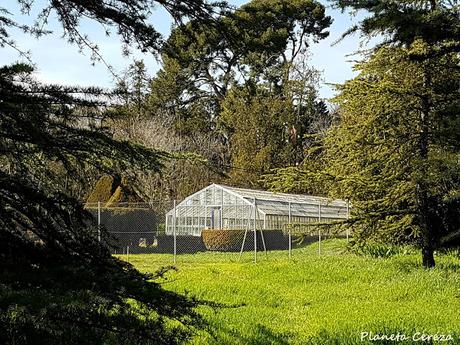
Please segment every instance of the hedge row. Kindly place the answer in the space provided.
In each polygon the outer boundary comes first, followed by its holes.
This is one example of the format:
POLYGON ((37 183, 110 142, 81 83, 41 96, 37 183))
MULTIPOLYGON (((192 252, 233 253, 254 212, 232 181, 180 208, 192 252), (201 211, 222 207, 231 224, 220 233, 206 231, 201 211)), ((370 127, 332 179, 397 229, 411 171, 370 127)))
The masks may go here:
MULTIPOLYGON (((180 235, 176 237, 176 253, 180 254, 207 251, 234 252, 240 251, 243 244, 245 230, 203 230, 201 237, 180 235)), ((172 254, 174 250, 174 237, 167 235, 153 236, 145 234, 138 234, 147 238, 147 247, 138 247, 133 240, 129 241, 124 234, 119 234, 118 239, 117 254, 121 249, 125 250, 126 245, 130 243, 130 253, 168 253, 172 254)), ((267 250, 284 250, 288 249, 288 238, 284 235, 282 231, 271 230, 262 232, 267 250)), ((254 235, 253 231, 247 231, 243 251, 254 251, 254 235)), ((263 245, 261 232, 257 231, 257 247, 259 251, 263 251, 263 245)))
POLYGON ((240 249, 244 238, 245 230, 216 230, 203 230, 201 236, 203 240, 205 246, 207 250, 214 251, 235 251, 240 249))
MULTIPOLYGON (((176 236, 176 251, 178 254, 191 253, 201 252, 206 250, 206 248, 201 237, 191 236, 181 236, 176 236)), ((173 236, 166 235, 162 235, 157 237, 157 246, 154 252, 161 253, 173 253, 174 247, 174 240, 173 236)))
MULTIPOLYGON (((243 244, 245 230, 222 230, 213 229, 209 230, 203 230, 202 235, 203 243, 207 250, 214 251, 222 251, 227 252, 240 251, 243 244)), ((267 230, 262 231, 263 237, 267 250, 280 250, 288 248, 288 238, 284 235, 282 231, 276 230, 267 230)), ((247 232, 243 250, 248 251, 254 249, 254 232, 250 230, 247 232)), ((261 231, 257 231, 257 245, 258 249, 263 250, 263 243, 261 233, 261 231)))

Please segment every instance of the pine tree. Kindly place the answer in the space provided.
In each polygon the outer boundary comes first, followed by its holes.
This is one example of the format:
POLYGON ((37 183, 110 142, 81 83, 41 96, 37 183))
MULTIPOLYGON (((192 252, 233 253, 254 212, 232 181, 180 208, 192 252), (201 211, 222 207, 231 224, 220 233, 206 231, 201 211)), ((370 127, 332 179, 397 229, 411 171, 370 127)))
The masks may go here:
MULTIPOLYGON (((114 140, 104 127, 100 126, 100 116, 105 113, 112 95, 106 91, 96 88, 80 88, 41 84, 34 79, 32 67, 22 64, 14 64, 0 69, 0 344, 102 344, 173 344, 182 342, 191 334, 193 327, 203 327, 202 320, 195 311, 196 301, 164 290, 158 283, 151 281, 161 275, 144 274, 112 256, 104 244, 97 240, 97 230, 91 216, 61 182, 63 176, 77 184, 85 184, 85 173, 90 169, 99 173, 118 174, 129 169, 158 172, 168 154, 125 141, 114 140)), ((8 46, 21 50, 10 37, 11 29, 18 28, 37 35, 46 34, 47 17, 54 10, 70 42, 89 47, 98 58, 98 50, 79 32, 79 20, 84 17, 89 17, 108 27, 115 27, 126 45, 137 44, 141 49, 156 52, 161 48, 162 38, 148 22, 148 16, 154 3, 164 5, 176 19, 190 18, 206 20, 212 26, 214 12, 217 8, 204 1, 177 1, 169 2, 144 0, 103 2, 99 1, 59 0, 39 3, 44 8, 34 25, 28 26, 16 23, 7 11, 0 8, 0 47, 8 46)), ((26 13, 32 4, 30 1, 18 0, 26 13)))
MULTIPOLYGON (((386 39, 379 47, 394 45, 408 50, 411 61, 418 64, 421 72, 412 76, 413 83, 421 86, 423 92, 417 92, 422 103, 417 107, 420 111, 419 118, 421 122, 419 130, 418 151, 413 153, 422 161, 425 169, 420 172, 420 177, 416 183, 417 213, 417 221, 421 234, 423 245, 423 266, 428 267, 434 266, 433 250, 435 235, 435 230, 430 222, 430 186, 427 182, 429 169, 430 145, 433 139, 432 126, 437 127, 439 121, 435 115, 439 112, 438 106, 444 109, 437 97, 446 96, 450 102, 449 94, 443 90, 452 91, 455 96, 458 89, 456 75, 446 76, 440 68, 446 67, 446 73, 456 72, 452 65, 453 54, 460 50, 460 8, 457 1, 432 0, 420 1, 361 1, 333 0, 332 2, 343 9, 348 8, 355 10, 365 10, 372 14, 347 32, 361 31, 364 35, 384 34, 386 39), (439 74, 443 76, 445 84, 436 82, 439 74)), ((454 113, 458 110, 449 103, 454 113)))
POLYGON ((423 265, 431 268, 434 264, 434 249, 458 243, 459 230, 460 180, 459 101, 460 92, 459 85, 458 56, 454 53, 420 61, 414 57, 427 54, 435 56, 427 43, 417 40, 409 48, 397 47, 383 47, 377 50, 365 61, 356 66, 360 74, 340 87, 339 94, 334 100, 339 106, 339 118, 322 139, 321 154, 312 160, 307 159, 301 167, 282 170, 265 180, 271 187, 280 190, 313 190, 315 184, 329 193, 329 197, 349 199, 353 206, 353 216, 348 225, 353 226, 355 239, 358 243, 376 240, 388 243, 415 243, 422 249, 423 265))
MULTIPOLYGON (((163 67, 154 83, 159 90, 154 90, 154 96, 151 100, 152 105, 161 108, 164 101, 164 96, 168 96, 168 104, 174 104, 183 121, 196 122, 198 130, 203 130, 203 121, 207 121, 208 125, 207 129, 215 129, 221 112, 221 104, 233 84, 243 84, 247 81, 262 83, 268 80, 272 85, 279 85, 290 78, 290 69, 297 57, 304 53, 311 42, 316 42, 328 36, 327 29, 333 20, 326 15, 324 6, 317 1, 307 0, 253 0, 230 12, 216 18, 216 27, 203 26, 199 21, 191 21, 174 29, 167 41, 162 55, 163 67), (177 82, 171 84, 172 79, 177 82)), ((190 125, 187 129, 193 130, 190 125)))
POLYGON ((421 63, 413 60, 413 55, 426 52, 429 46, 422 41, 417 41, 409 48, 381 48, 368 61, 359 66, 361 75, 345 84, 336 100, 341 105, 342 121, 327 136, 325 161, 331 163, 326 170, 338 180, 332 189, 336 195, 342 195, 352 199, 357 219, 361 218, 368 224, 359 226, 364 238, 373 231, 382 232, 387 240, 414 239, 421 245, 423 252, 423 265, 429 267, 434 265, 433 249, 443 245, 442 238, 455 230, 455 219, 459 213, 447 211, 458 204, 459 179, 458 172, 459 143, 458 134, 459 88, 458 57, 454 54, 435 59, 425 60, 421 63))

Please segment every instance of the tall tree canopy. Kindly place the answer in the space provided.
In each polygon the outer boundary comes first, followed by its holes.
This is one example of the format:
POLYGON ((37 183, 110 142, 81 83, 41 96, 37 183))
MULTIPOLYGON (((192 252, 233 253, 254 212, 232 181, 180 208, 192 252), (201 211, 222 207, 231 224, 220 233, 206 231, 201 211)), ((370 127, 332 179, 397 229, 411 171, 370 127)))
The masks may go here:
MULTIPOLYGON (((278 0, 260 1, 254 0, 227 14, 216 19, 217 23, 214 29, 203 25, 197 21, 192 21, 175 29, 166 43, 162 54, 164 65, 155 84, 168 79, 182 80, 185 73, 186 79, 181 83, 175 84, 175 92, 170 95, 176 98, 179 92, 184 111, 189 107, 194 110, 194 105, 204 100, 208 107, 202 110, 202 114, 207 112, 208 120, 215 123, 220 111, 220 103, 233 83, 241 83, 249 79, 267 80, 276 85, 289 78, 290 66, 297 56, 304 52, 310 43, 328 37, 327 29, 331 23, 331 18, 325 15, 325 7, 314 0, 300 0, 294 1, 278 0), (228 34, 222 36, 220 30, 228 34), (177 89, 178 84, 181 88, 177 89)), ((152 98, 152 104, 160 105, 164 98, 152 98)))
POLYGON ((366 55, 364 61, 356 65, 359 75, 338 88, 339 94, 335 99, 339 107, 339 118, 322 139, 322 145, 314 150, 320 154, 305 161, 301 167, 285 169, 267 178, 267 184, 276 189, 314 190, 318 185, 332 196, 352 200, 354 218, 349 222, 355 228, 355 237, 358 242, 374 239, 394 242, 407 241, 418 244, 422 250, 422 262, 425 267, 434 267, 434 249, 458 243, 459 231, 459 144, 460 82, 458 53, 460 20, 458 3, 453 1, 344 1, 332 1, 338 7, 369 11, 369 16, 345 34, 360 31, 365 35, 383 34, 386 40, 366 55))
POLYGON ((385 34, 387 39, 384 43, 411 44, 416 38, 420 38, 430 44, 439 44, 442 42, 446 43, 452 49, 458 50, 460 47, 458 43, 458 38, 460 35, 460 28, 458 23, 459 17, 459 2, 456 0, 427 0, 415 1, 411 0, 401 1, 394 1, 376 0, 372 1, 360 0, 356 1, 350 0, 329 0, 334 5, 343 9, 350 9, 356 11, 364 10, 370 14, 358 24, 348 30, 347 34, 359 31, 366 35, 385 34))
POLYGON ((219 121, 219 128, 230 139, 228 144, 231 164, 230 177, 232 182, 241 185, 259 188, 262 175, 266 174, 273 169, 297 164, 303 161, 304 151, 310 143, 308 134, 321 131, 320 122, 324 120, 328 123, 329 113, 324 102, 317 99, 316 87, 315 81, 317 74, 316 70, 304 66, 301 75, 292 75, 279 91, 274 91, 270 84, 264 83, 247 83, 243 86, 234 86, 222 102, 222 110, 219 121))
MULTIPOLYGON (((453 125, 458 125, 459 110, 458 105, 458 62, 455 54, 460 49, 460 7, 458 1, 442 0, 410 1, 347 1, 337 0, 332 2, 344 9, 348 7, 355 10, 365 9, 372 14, 349 32, 359 30, 367 36, 377 32, 386 35, 387 39, 384 45, 394 44, 408 50, 409 60, 418 66, 418 72, 411 76, 412 83, 420 86, 420 91, 404 90, 409 97, 415 92, 420 102, 416 108, 419 125, 415 133, 417 144, 413 149, 412 154, 418 157, 421 170, 414 185, 416 197, 416 213, 415 222, 420 232, 423 255, 423 266, 428 267, 434 266, 433 250, 439 239, 439 233, 444 224, 433 224, 433 219, 445 210, 442 197, 438 196, 433 203, 431 196, 435 188, 431 182, 430 169, 430 156, 438 150, 431 145, 437 140, 441 141, 443 153, 453 150, 454 155, 458 155, 458 146, 451 146, 453 138, 445 137, 437 131, 449 116, 454 118, 453 125), (450 99, 450 95, 455 95, 456 99, 450 99)), ((443 183, 443 176, 437 176, 436 181, 438 185, 443 183)), ((396 93, 393 99, 398 99, 396 93)), ((391 68, 386 73, 391 73, 391 68)), ((453 191, 457 188, 454 184, 453 191)))
MULTIPOLYGON (((423 64, 411 59, 411 54, 417 54, 428 47, 426 43, 417 40, 408 48, 380 48, 367 62, 357 66, 361 71, 360 76, 345 84, 336 100, 341 107, 342 118, 340 124, 332 128, 325 140, 326 153, 324 159, 328 163, 326 171, 337 179, 331 186, 332 194, 351 199, 355 210, 356 232, 358 239, 373 237, 393 242, 410 241, 420 244, 424 251, 447 245, 453 234, 458 233, 460 176, 460 167, 458 163, 460 144, 458 133, 459 125, 459 84, 458 57, 454 54, 435 59, 425 60, 423 64)), ((430 266, 430 262, 423 261, 425 265, 430 266)))
MULTIPOLYGON (((197 302, 164 290, 157 283, 150 281, 156 277, 140 273, 131 266, 111 256, 109 250, 97 240, 97 231, 89 214, 61 180, 67 178, 84 184, 87 168, 102 173, 116 174, 134 168, 146 171, 159 171, 168 154, 125 141, 117 141, 101 126, 97 125, 111 95, 99 89, 89 88, 84 89, 41 84, 33 79, 33 70, 29 65, 15 64, 0 68, 0 327, 0 342, 7 344, 45 343, 50 344, 98 344, 102 343, 171 344, 181 342, 191 333, 191 327, 201 325, 201 321, 194 309, 197 302)), ((106 26, 115 28, 126 44, 137 43, 141 49, 156 51, 162 47, 161 37, 148 22, 148 15, 154 4, 163 5, 176 19, 191 18, 213 22, 215 6, 203 1, 153 1, 147 0, 102 2, 98 1, 59 0, 39 3, 44 6, 34 26, 25 26, 15 22, 6 10, 0 9, 0 45, 19 48, 10 36, 11 29, 16 27, 32 34, 46 34, 46 18, 54 11, 57 15, 69 40, 81 46, 89 44, 90 40, 79 33, 79 22, 82 17, 92 19, 106 26)), ((18 0, 26 12, 33 2, 18 0)))
POLYGON ((324 103, 318 100, 316 89, 318 72, 305 64, 309 45, 328 36, 327 29, 333 20, 325 14, 325 7, 318 2, 311 0, 288 1, 284 0, 257 1, 253 0, 230 13, 216 18, 216 27, 205 27, 195 20, 174 29, 162 52, 162 68, 152 83, 152 91, 149 101, 150 111, 154 114, 163 114, 173 119, 174 127, 181 135, 193 137, 203 133, 211 133, 227 150, 215 163, 229 173, 231 183, 258 186, 259 175, 273 168, 301 161, 305 142, 304 136, 308 131, 313 118, 325 111, 324 103), (220 29, 227 34, 222 35, 220 29))

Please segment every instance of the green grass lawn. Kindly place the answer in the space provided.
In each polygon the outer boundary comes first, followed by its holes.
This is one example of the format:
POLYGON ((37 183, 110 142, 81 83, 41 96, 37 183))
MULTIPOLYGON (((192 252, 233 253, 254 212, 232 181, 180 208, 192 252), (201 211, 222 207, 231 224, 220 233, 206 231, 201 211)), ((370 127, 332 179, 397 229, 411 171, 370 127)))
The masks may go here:
MULTIPOLYGON (((345 251, 346 241, 342 240, 323 241, 321 257, 317 252, 317 244, 294 250, 292 260, 288 259, 286 251, 269 252, 267 257, 259 253, 259 263, 251 263, 252 253, 245 253, 240 263, 236 254, 204 253, 178 256, 177 271, 168 272, 162 283, 164 288, 192 295, 198 298, 236 306, 214 310, 208 307, 200 307, 200 312, 209 321, 212 334, 198 333, 191 343, 202 344, 371 344, 394 343, 390 341, 361 341, 361 332, 371 332, 375 334, 405 334, 410 340, 401 343, 413 343, 412 336, 417 332, 428 334, 450 334, 455 340, 441 343, 460 343, 460 260, 453 255, 437 255, 437 269, 425 270, 420 267, 420 256, 416 253, 395 255, 388 258, 375 258, 368 256, 361 256, 345 251)), ((171 256, 154 254, 129 255, 129 261, 140 270, 152 272, 171 262, 171 256)), ((426 341, 418 341, 422 344, 433 343, 426 341)))

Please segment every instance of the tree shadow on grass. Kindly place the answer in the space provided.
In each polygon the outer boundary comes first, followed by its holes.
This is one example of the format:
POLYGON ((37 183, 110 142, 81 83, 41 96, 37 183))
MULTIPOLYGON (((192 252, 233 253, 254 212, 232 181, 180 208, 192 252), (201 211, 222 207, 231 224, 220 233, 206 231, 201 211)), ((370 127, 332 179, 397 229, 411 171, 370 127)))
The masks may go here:
POLYGON ((213 336, 215 343, 221 345, 239 344, 252 345, 288 345, 292 343, 291 341, 294 334, 292 333, 278 333, 261 324, 257 324, 254 330, 249 334, 244 334, 239 331, 240 330, 221 327, 217 330, 213 330, 213 336))
MULTIPOLYGON (((296 334, 292 332, 275 332, 262 324, 258 324, 254 327, 257 328, 249 334, 242 334, 238 330, 232 329, 219 329, 218 334, 214 339, 215 344, 224 345, 242 344, 247 345, 287 345, 295 343, 299 343, 299 339, 296 339, 296 334)), ((362 341, 361 340, 358 335, 335 333, 324 330, 308 339, 301 340, 301 343, 307 345, 364 345, 371 344, 370 342, 362 341)), ((372 342, 372 345, 383 345, 390 344, 390 342, 381 341, 372 342)))
MULTIPOLYGON (((306 345, 393 345, 397 343, 406 344, 413 344, 412 335, 420 331, 415 328, 402 329, 385 326, 374 326, 373 335, 393 335, 402 334, 406 336, 405 340, 398 341, 386 339, 371 339, 368 337, 361 340, 361 332, 340 331, 332 332, 324 329, 315 335, 305 339, 299 339, 294 332, 277 332, 261 324, 256 324, 249 334, 244 334, 239 330, 226 327, 219 327, 213 330, 213 340, 210 344, 229 345, 239 344, 250 345, 287 345, 295 343, 300 343, 306 345)), ((452 334, 453 339, 459 339, 458 334, 452 334)), ((428 341, 427 344, 434 344, 428 341)))

